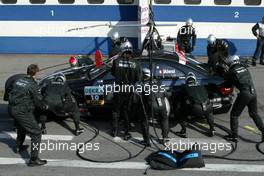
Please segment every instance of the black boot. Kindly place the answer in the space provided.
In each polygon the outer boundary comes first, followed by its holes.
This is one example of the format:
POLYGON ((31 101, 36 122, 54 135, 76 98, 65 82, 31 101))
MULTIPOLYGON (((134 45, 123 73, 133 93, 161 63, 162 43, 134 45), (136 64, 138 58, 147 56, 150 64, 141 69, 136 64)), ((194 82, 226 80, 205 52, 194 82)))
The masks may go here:
POLYGON ((127 141, 128 140, 132 138, 131 134, 129 132, 125 132, 124 139, 125 140, 127 141))
POLYGON ((252 60, 252 66, 256 66, 256 61, 254 60, 252 60))
POLYGON ((151 147, 150 141, 148 140, 144 140, 140 142, 140 144, 146 146, 147 147, 151 147))
POLYGON ((39 158, 33 159, 35 158, 30 158, 29 163, 28 161, 28 166, 32 167, 37 166, 39 166, 47 164, 47 160, 42 160, 39 158))
POLYGON ((224 137, 227 141, 238 142, 238 129, 239 125, 238 120, 238 116, 235 116, 231 115, 231 119, 230 120, 231 124, 230 129, 231 127, 231 133, 228 135, 224 137))
POLYGON ((117 137, 118 135, 118 129, 117 128, 113 128, 111 134, 112 137, 117 137))
POLYGON ((45 124, 42 124, 41 129, 42 134, 47 134, 47 132, 45 124))
POLYGON ((182 122, 184 123, 180 123, 182 129, 180 130, 182 131, 176 132, 176 136, 177 134, 178 136, 183 138, 187 138, 186 129, 186 122, 182 122))
POLYGON ((75 135, 78 136, 84 132, 84 129, 79 126, 79 122, 78 121, 73 123, 75 123, 75 135))
POLYGON ((211 130, 210 128, 209 137, 213 137, 214 136, 216 131, 215 130, 213 127, 211 130))
POLYGON ((187 135, 186 130, 182 130, 178 132, 176 132, 176 136, 177 134, 178 136, 183 138, 187 138, 187 135))
POLYGON ((84 129, 80 127, 79 128, 75 130, 75 135, 78 136, 84 132, 84 129))
POLYGON ((264 65, 264 63, 262 59, 260 62, 260 65, 264 65))
POLYGON ((47 132, 46 128, 42 129, 41 128, 42 134, 47 134, 47 132))

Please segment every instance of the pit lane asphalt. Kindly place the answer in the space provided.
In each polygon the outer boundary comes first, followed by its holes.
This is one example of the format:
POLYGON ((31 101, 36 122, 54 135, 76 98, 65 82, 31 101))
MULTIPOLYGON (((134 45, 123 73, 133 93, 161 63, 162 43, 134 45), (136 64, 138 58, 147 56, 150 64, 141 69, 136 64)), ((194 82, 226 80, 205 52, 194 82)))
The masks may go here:
MULTIPOLYGON (((90 163, 86 164, 75 155, 75 151, 44 150, 39 156, 49 160, 50 165, 42 167, 32 168, 27 167, 24 163, 19 160, 21 156, 13 153, 12 149, 15 145, 12 129, 12 119, 7 115, 6 108, 6 102, 0 101, 0 175, 41 175, 94 175, 98 176, 102 175, 106 176, 111 175, 125 175, 130 176, 139 175, 143 175, 144 169, 144 158, 156 148, 153 147, 146 150, 138 157, 129 161, 127 167, 125 162, 114 165, 94 165, 90 163), (60 160, 56 162, 53 160, 60 160)), ((213 159, 205 159, 206 165, 215 167, 210 170, 194 170, 158 171, 149 170, 147 175, 195 175, 202 176, 206 175, 210 176, 231 175, 247 176, 248 175, 264 175, 256 168, 257 173, 249 170, 257 166, 264 166, 264 162, 242 162, 213 159), (228 164, 231 168, 226 171, 220 171, 218 170, 222 164, 228 164), (232 169, 239 166, 244 166, 244 171, 241 167, 242 172, 232 169)), ((5 55, 0 57, 2 63, 0 67, 1 76, 0 77, 1 82, 0 86, 2 91, 6 79, 12 74, 24 72, 28 64, 33 63, 38 63, 41 68, 62 63, 67 62, 68 56, 27 55, 5 55)), ((109 160, 127 157, 127 153, 119 148, 112 142, 113 140, 109 134, 110 130, 110 121, 109 117, 100 118, 95 117, 93 118, 83 118, 82 121, 86 124, 91 125, 96 124, 100 130, 100 136, 93 141, 92 145, 99 142, 100 150, 86 151, 83 155, 93 159, 104 160, 109 160)), ((47 137, 43 136, 43 142, 54 142, 54 144, 61 142, 72 143, 76 144, 84 142, 93 136, 89 125, 83 135, 76 137, 70 132, 74 125, 70 118, 65 121, 49 121, 47 124, 48 133, 47 137), (57 137, 61 140, 56 141, 50 140, 57 137)), ((250 68, 256 87, 258 95, 258 105, 260 115, 264 118, 264 89, 263 76, 264 67, 259 65, 254 68, 250 68)), ((252 159, 264 159, 264 155, 256 151, 255 144, 240 140, 238 144, 238 150, 229 157, 235 158, 252 159)), ((191 141, 203 141, 208 143, 224 142, 221 137, 227 133, 216 127, 217 132, 217 136, 210 138, 202 133, 205 129, 192 125, 188 129, 188 135, 191 141)), ((239 131, 240 135, 249 140, 256 141, 260 141, 260 135, 256 134, 255 126, 245 110, 240 118, 240 127, 239 131), (244 128, 248 126, 251 128, 244 128)), ((134 154, 141 150, 141 146, 133 142, 125 142, 121 140, 116 140, 117 143, 123 146, 134 154)), ((229 128, 229 114, 215 115, 215 122, 220 125, 229 128)), ((133 137, 142 137, 134 127, 132 134, 133 137)), ((175 138, 172 141, 184 140, 170 133, 170 137, 175 138)), ((222 155, 228 152, 218 150, 214 155, 222 155)), ((175 127, 172 118, 172 130, 175 131, 180 127, 175 127)), ((28 152, 24 152, 21 157, 28 158, 28 152)), ((26 144, 30 144, 30 140, 26 140, 26 144)), ((260 148, 264 151, 264 143, 260 148)), ((154 135, 152 127, 150 133, 154 135)), ((160 129, 158 133, 160 136, 160 129)))

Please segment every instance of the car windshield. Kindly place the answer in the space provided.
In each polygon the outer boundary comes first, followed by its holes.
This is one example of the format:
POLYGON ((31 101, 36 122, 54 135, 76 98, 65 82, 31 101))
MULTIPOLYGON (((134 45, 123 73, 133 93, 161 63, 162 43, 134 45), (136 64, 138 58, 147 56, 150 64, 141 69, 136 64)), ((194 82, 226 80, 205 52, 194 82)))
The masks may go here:
POLYGON ((186 57, 187 61, 187 64, 194 68, 195 69, 196 69, 202 72, 207 75, 208 74, 210 74, 210 69, 208 65, 204 63, 202 63, 192 58, 188 57, 186 57))

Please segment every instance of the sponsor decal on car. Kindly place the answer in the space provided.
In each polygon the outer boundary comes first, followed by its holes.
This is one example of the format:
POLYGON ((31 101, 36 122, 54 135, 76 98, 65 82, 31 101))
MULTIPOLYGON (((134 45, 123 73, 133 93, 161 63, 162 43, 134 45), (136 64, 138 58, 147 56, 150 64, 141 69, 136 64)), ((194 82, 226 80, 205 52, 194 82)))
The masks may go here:
POLYGON ((104 90, 99 86, 85 86, 84 89, 85 102, 89 105, 104 105, 104 90))

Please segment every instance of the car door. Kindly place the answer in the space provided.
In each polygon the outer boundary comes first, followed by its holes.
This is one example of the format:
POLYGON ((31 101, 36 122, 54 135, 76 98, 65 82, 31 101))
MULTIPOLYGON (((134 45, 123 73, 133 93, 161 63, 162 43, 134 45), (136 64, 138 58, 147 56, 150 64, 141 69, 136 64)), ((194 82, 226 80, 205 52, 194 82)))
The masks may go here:
POLYGON ((174 91, 178 89, 181 86, 185 84, 185 74, 178 66, 177 68, 177 63, 174 63, 169 61, 157 60, 154 65, 154 75, 155 79, 161 80, 161 83, 166 86, 166 88, 170 91, 174 91))
POLYGON ((154 73, 154 77, 157 79, 161 80, 161 84, 165 85, 170 103, 171 104, 171 108, 174 113, 174 114, 178 114, 177 112, 179 105, 179 98, 181 95, 180 96, 182 86, 185 84, 185 74, 178 64, 174 62, 170 61, 158 60, 155 63, 154 73))

